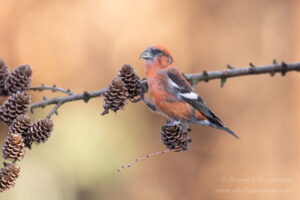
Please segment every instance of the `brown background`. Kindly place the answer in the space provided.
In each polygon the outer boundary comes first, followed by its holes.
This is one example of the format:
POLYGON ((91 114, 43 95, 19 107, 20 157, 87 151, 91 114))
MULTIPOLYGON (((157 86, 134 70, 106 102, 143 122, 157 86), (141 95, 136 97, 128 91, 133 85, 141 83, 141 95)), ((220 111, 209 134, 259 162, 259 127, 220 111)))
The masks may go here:
MULTIPOLYGON (((165 148, 160 142, 160 129, 166 119, 149 111, 143 103, 128 105, 124 111, 101 117, 103 99, 93 99, 87 104, 75 102, 64 105, 60 110, 60 115, 53 117, 55 129, 49 141, 45 144, 26 152, 25 158, 20 164, 22 172, 15 188, 0 195, 0 199, 28 200, 141 199, 171 200, 182 199, 299 199, 300 174, 299 169, 300 162, 298 142, 300 138, 300 73, 292 72, 282 78, 278 73, 272 78, 268 75, 263 75, 230 79, 222 89, 218 80, 199 84, 196 89, 209 105, 243 140, 239 141, 223 132, 202 126, 193 126, 191 149, 187 152, 168 154, 149 159, 119 173, 114 172, 120 166, 142 155, 165 148)), ((20 64, 30 64, 34 70, 33 85, 54 84, 71 89, 75 92, 90 91, 106 87, 116 75, 118 70, 122 64, 129 63, 133 65, 140 77, 144 77, 144 68, 142 62, 138 59, 141 52, 150 44, 161 44, 167 47, 172 53, 178 66, 186 73, 195 73, 204 70, 222 70, 228 64, 238 67, 245 67, 250 61, 258 65, 270 64, 274 58, 288 62, 300 61, 300 26, 299 1, 267 0, 229 0, 225 1, 209 0, 191 0, 187 1, 159 0, 146 1, 134 0, 123 1, 97 0, 84 1, 74 0, 55 0, 49 1, 27 0, 1 0, 0 13, 0 55, 12 69, 20 64)), ((32 92, 33 101, 40 101, 43 95, 50 97, 57 94, 32 92)), ((33 120, 44 117, 50 108, 36 110, 33 120)), ((0 124, 2 143, 7 132, 7 126, 0 124)))

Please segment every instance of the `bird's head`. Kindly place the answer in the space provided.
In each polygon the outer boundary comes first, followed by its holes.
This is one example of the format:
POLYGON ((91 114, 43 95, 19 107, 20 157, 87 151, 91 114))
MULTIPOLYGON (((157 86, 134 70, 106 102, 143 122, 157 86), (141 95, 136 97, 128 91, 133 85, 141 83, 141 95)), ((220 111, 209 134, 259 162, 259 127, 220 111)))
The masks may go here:
POLYGON ((146 65, 153 65, 158 67, 161 69, 167 68, 173 64, 173 59, 169 51, 165 48, 159 45, 154 45, 149 47, 145 50, 144 50, 140 56, 140 58, 144 59, 146 65))

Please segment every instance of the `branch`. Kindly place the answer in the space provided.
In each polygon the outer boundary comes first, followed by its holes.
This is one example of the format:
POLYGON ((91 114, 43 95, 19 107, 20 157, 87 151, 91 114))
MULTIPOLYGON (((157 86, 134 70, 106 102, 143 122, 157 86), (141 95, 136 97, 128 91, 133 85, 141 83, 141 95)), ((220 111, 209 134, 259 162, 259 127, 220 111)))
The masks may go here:
MULTIPOLYGON (((235 68, 230 65, 226 66, 230 69, 226 70, 208 72, 203 70, 203 73, 195 74, 190 74, 184 75, 190 83, 194 86, 201 81, 207 81, 215 79, 221 79, 221 87, 223 87, 227 79, 228 78, 251 75, 265 74, 269 73, 272 77, 276 73, 281 73, 283 77, 287 72, 292 71, 300 71, 300 62, 294 63, 287 63, 283 62, 279 64, 274 60, 272 65, 260 66, 256 66, 250 62, 250 67, 242 68, 235 68)), ((69 96, 57 97, 50 99, 44 99, 43 101, 31 104, 30 109, 32 113, 34 109, 39 107, 43 108, 46 106, 54 104, 56 105, 52 110, 47 117, 49 118, 55 113, 57 114, 57 109, 65 103, 73 101, 82 100, 85 102, 89 102, 89 99, 101 96, 105 91, 107 89, 104 89, 92 92, 84 92, 80 94, 75 94, 70 92, 70 90, 66 90, 61 88, 57 88, 56 86, 50 87, 43 85, 40 87, 32 87, 31 90, 40 90, 38 91, 47 90, 58 91, 63 92, 68 94, 69 96)), ((145 79, 141 81, 143 88, 147 88, 147 83, 145 79)))

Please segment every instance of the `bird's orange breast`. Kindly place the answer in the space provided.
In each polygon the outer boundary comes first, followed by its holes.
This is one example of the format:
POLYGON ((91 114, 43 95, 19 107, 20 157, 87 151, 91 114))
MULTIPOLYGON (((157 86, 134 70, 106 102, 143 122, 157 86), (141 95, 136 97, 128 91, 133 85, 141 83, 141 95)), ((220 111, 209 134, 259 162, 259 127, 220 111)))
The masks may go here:
POLYGON ((152 76, 148 76, 147 80, 149 88, 149 91, 152 98, 152 101, 158 111, 172 119, 183 121, 187 121, 187 120, 192 118, 195 115, 194 110, 189 104, 184 102, 178 101, 174 95, 170 94, 166 88, 163 86, 167 85, 164 82, 166 79, 159 77, 163 75, 158 75, 156 74, 152 76))

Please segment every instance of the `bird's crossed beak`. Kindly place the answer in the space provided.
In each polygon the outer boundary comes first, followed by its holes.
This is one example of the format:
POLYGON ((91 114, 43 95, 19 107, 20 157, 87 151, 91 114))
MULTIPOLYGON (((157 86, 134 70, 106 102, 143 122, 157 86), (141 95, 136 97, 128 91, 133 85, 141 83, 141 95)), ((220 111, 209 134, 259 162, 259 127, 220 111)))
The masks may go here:
POLYGON ((145 52, 144 50, 140 56, 140 60, 141 58, 144 59, 152 59, 152 56, 148 48, 147 50, 146 48, 145 52))

